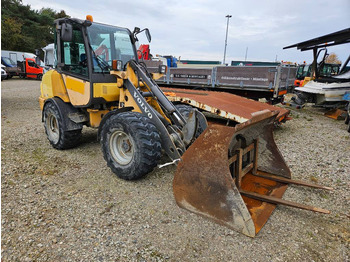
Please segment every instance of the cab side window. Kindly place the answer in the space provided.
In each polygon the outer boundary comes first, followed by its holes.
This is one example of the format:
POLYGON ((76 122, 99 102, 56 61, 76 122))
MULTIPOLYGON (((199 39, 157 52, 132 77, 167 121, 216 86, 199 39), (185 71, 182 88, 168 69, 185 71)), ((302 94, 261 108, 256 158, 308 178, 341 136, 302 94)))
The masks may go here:
POLYGON ((73 74, 76 74, 84 76, 88 76, 88 72, 86 52, 85 48, 84 43, 82 32, 80 28, 73 27, 73 37, 71 42, 62 42, 61 55, 61 60, 64 64, 61 70, 69 72, 73 74))
POLYGON ((30 60, 28 62, 28 66, 33 67, 35 67, 36 64, 34 64, 36 63, 30 60))

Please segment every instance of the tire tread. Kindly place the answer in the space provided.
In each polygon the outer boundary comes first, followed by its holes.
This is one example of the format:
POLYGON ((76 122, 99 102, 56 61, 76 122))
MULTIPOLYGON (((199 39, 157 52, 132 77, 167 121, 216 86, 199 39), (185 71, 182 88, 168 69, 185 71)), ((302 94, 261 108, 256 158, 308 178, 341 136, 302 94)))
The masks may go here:
POLYGON ((81 129, 77 130, 66 130, 63 125, 63 119, 61 119, 59 112, 59 110, 55 104, 51 102, 49 102, 44 108, 44 119, 45 131, 48 138, 48 135, 45 118, 48 111, 51 111, 55 116, 58 122, 59 128, 59 139, 57 143, 54 142, 49 139, 50 144, 55 148, 61 150, 63 150, 73 148, 77 146, 80 142, 81 134, 81 129))
POLYGON ((102 128, 101 137, 101 143, 104 159, 106 160, 107 164, 116 175, 121 178, 127 180, 134 180, 143 177, 147 174, 152 171, 157 164, 161 156, 161 140, 157 129, 150 119, 139 113, 133 112, 124 112, 112 116, 107 120, 102 128), (131 165, 122 166, 115 162, 112 157, 109 148, 109 142, 107 137, 111 129, 122 126, 124 133, 128 126, 134 135, 138 145, 140 155, 140 159, 137 161, 134 156, 131 165))

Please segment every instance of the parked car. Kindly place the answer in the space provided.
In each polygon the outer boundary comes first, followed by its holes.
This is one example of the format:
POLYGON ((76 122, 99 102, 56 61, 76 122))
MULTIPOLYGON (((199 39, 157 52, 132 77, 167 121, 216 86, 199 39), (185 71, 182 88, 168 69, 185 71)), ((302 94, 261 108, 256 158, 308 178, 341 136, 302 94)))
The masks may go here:
POLYGON ((12 78, 14 76, 19 76, 21 69, 17 66, 17 62, 13 61, 12 59, 8 57, 3 57, 2 55, 1 59, 1 63, 5 66, 5 70, 7 74, 7 78, 12 78))
POLYGON ((6 67, 5 66, 1 64, 1 81, 7 78, 7 74, 5 70, 6 67))

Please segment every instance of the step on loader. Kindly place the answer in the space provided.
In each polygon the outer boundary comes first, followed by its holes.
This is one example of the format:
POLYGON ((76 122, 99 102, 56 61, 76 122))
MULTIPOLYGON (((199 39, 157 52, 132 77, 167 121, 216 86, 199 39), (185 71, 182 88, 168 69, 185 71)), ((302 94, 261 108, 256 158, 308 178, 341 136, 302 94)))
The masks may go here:
POLYGON ((328 211, 283 200, 282 196, 290 183, 329 189, 324 187, 293 180, 289 170, 273 139, 273 124, 279 112, 261 108, 258 102, 235 96, 233 104, 220 102, 222 94, 200 93, 204 100, 178 92, 173 102, 169 101, 170 94, 165 95, 154 80, 165 74, 166 66, 160 66, 158 72, 149 73, 147 69, 138 59, 135 44, 139 33, 144 32, 150 42, 151 38, 148 29, 141 30, 137 28, 132 32, 127 29, 93 22, 92 17, 88 16, 86 20, 71 18, 63 18, 55 20, 55 45, 57 65, 43 76, 39 101, 42 112, 42 119, 49 142, 55 149, 68 149, 78 145, 83 126, 98 128, 98 136, 104 158, 113 172, 122 179, 131 180, 142 178, 157 166, 162 153, 166 154, 170 160, 168 164, 178 164, 173 184, 174 197, 179 206, 201 215, 253 237, 266 222, 277 204, 282 204, 327 213, 328 211), (235 103, 240 103, 240 107, 235 107, 235 103))

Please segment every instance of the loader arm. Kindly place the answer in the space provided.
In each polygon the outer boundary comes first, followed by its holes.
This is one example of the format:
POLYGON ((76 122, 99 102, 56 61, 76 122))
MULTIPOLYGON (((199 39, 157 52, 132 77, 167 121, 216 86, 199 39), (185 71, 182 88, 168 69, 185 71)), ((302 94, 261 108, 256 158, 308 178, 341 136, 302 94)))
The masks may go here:
MULTIPOLYGON (((160 115, 155 109, 150 106, 142 95, 137 89, 131 82, 129 79, 124 81, 124 86, 126 87, 130 97, 136 102, 142 113, 150 119, 158 129, 162 143, 162 147, 165 151, 168 156, 173 160, 182 158, 179 152, 180 148, 184 153, 185 147, 179 148, 179 145, 175 145, 174 141, 172 140, 168 130, 164 124, 160 119, 160 115)), ((128 105, 126 101, 125 106, 128 105)))
POLYGON ((145 84, 150 92, 151 92, 153 97, 157 99, 158 102, 166 114, 171 118, 172 122, 181 127, 181 128, 185 126, 186 125, 186 121, 179 111, 176 108, 173 103, 169 101, 169 100, 163 92, 159 87, 152 79, 150 76, 146 74, 147 70, 148 69, 142 68, 136 61, 130 60, 130 65, 136 73, 145 84))
MULTIPOLYGON (((158 129, 162 143, 162 147, 173 162, 181 159, 181 155, 186 151, 186 147, 194 140, 193 137, 196 133, 198 127, 197 120, 205 117, 200 118, 201 112, 195 112, 195 117, 189 118, 195 121, 187 121, 181 114, 173 103, 169 101, 157 84, 151 78, 146 69, 141 66, 137 61, 130 60, 126 67, 126 79, 123 80, 123 87, 121 98, 119 102, 120 107, 132 107, 136 111, 140 112, 149 118, 158 129)), ((113 71, 110 73, 113 74, 120 78, 122 73, 113 71)))

